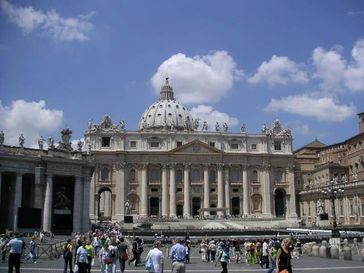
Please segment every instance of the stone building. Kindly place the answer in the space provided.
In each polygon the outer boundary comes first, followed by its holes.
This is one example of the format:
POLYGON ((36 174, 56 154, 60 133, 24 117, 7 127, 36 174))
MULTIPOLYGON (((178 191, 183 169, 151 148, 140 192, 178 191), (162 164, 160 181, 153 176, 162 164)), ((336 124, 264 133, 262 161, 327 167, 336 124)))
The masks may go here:
POLYGON ((338 223, 342 225, 353 225, 364 224, 364 113, 359 113, 359 133, 348 139, 339 143, 326 146, 322 143, 316 140, 294 152, 296 159, 296 187, 298 191, 298 201, 300 209, 299 213, 302 219, 310 225, 325 225, 329 223, 320 220, 320 215, 327 213, 329 217, 329 222, 333 223, 333 209, 332 202, 321 191, 328 185, 329 181, 333 181, 335 187, 342 187, 344 191, 343 195, 338 195, 335 204, 336 214, 338 223))
POLYGON ((115 221, 123 221, 126 214, 139 218, 150 216, 167 218, 218 217, 233 216, 270 219, 283 218, 293 221, 297 220, 294 179, 294 156, 292 152, 292 137, 289 129, 284 129, 278 119, 270 129, 264 125, 260 134, 248 134, 243 125, 239 133, 230 133, 227 124, 213 124, 213 130, 209 130, 210 124, 204 121, 194 120, 187 108, 175 100, 173 90, 167 79, 161 90, 159 100, 148 107, 141 117, 137 131, 126 130, 125 121, 115 124, 107 114, 100 124, 94 124, 90 121, 85 134, 85 144, 88 152, 94 156, 95 171, 91 181, 90 221, 105 219, 115 221))
POLYGON ((89 229, 89 205, 90 183, 93 171, 93 165, 89 156, 79 151, 71 151, 70 137, 71 131, 67 129, 62 131, 62 140, 56 149, 52 138, 49 139, 48 150, 43 149, 43 138, 39 143, 39 149, 24 148, 24 135, 20 138, 18 147, 4 145, 4 136, 1 131, 0 154, 0 230, 38 230, 52 231, 56 233, 68 234, 74 231, 83 232, 89 229))

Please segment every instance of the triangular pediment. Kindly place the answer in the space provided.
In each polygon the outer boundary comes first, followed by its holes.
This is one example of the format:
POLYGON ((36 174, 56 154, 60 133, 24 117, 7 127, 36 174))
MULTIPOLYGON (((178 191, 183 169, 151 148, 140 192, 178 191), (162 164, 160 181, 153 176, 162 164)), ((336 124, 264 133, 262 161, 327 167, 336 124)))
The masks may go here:
POLYGON ((187 143, 170 151, 170 152, 175 153, 197 153, 204 154, 208 153, 217 154, 222 153, 222 151, 205 143, 198 140, 194 140, 194 141, 187 143))

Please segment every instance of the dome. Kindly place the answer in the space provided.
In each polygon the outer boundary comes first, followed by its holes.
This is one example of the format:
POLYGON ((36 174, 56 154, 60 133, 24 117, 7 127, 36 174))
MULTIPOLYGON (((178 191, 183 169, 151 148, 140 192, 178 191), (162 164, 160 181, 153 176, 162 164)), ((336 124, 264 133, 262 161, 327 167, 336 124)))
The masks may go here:
POLYGON ((170 130, 182 130, 193 131, 195 124, 192 117, 187 108, 174 99, 173 88, 169 85, 168 78, 166 78, 165 85, 161 88, 160 95, 160 99, 149 107, 143 114, 140 120, 139 125, 139 130, 159 130, 163 129, 170 130))

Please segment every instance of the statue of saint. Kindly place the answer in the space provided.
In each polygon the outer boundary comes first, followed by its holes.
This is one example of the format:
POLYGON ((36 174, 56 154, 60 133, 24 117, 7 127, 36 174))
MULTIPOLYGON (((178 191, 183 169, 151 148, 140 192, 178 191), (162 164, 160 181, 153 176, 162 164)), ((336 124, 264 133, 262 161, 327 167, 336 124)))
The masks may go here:
POLYGON ((80 152, 82 152, 83 142, 79 139, 77 143, 77 150, 80 152))
POLYGON ((228 130, 228 125, 225 121, 223 124, 223 128, 224 132, 227 132, 228 130))
POLYGON ((218 132, 220 131, 220 126, 218 122, 216 122, 215 125, 215 131, 218 132))
POLYGON ((246 126, 244 123, 242 124, 240 129, 241 133, 246 133, 246 126))
POLYGON ((44 140, 45 139, 41 136, 39 140, 38 138, 38 145, 40 150, 43 150, 44 140))
POLYGON ((23 134, 22 132, 19 138, 19 145, 20 147, 24 147, 25 140, 25 136, 24 138, 23 134))
POLYGON ((5 138, 3 130, 1 130, 0 135, 0 145, 3 145, 4 143, 5 138))
POLYGON ((130 214, 131 212, 131 205, 128 199, 125 203, 125 214, 130 214))
POLYGON ((198 118, 194 120, 194 128, 196 131, 199 127, 199 118, 198 118))
POLYGON ((204 121, 203 124, 202 129, 203 131, 207 131, 208 129, 208 125, 207 121, 204 121))
POLYGON ((51 150, 49 149, 54 149, 55 148, 54 144, 54 140, 52 136, 49 136, 48 141, 48 149, 51 150))
POLYGON ((93 123, 91 118, 88 122, 88 130, 92 130, 93 126, 93 123))
POLYGON ((119 123, 119 126, 121 130, 125 130, 126 122, 123 120, 122 119, 119 123))

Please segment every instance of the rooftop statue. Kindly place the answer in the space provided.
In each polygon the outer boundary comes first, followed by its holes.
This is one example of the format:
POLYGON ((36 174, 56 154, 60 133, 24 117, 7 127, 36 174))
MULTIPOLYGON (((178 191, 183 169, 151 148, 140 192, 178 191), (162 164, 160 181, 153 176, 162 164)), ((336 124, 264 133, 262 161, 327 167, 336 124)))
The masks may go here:
POLYGON ((19 145, 20 147, 24 147, 25 140, 25 136, 24 138, 23 133, 21 133, 21 135, 19 137, 19 145))
POLYGON ((71 140, 72 130, 68 128, 66 128, 61 131, 61 142, 60 140, 58 148, 64 150, 71 151, 73 150, 71 145, 70 138, 71 140))
POLYGON ((125 130, 126 124, 127 123, 123 120, 122 119, 119 123, 119 126, 121 130, 125 130))
POLYGON ((54 138, 51 136, 49 136, 48 139, 48 150, 54 149, 55 148, 54 143, 54 138))
POLYGON ((218 132, 220 131, 220 126, 218 122, 216 122, 215 125, 215 131, 218 132))
POLYGON ((242 124, 240 129, 241 133, 246 133, 246 126, 244 123, 242 124))
POLYGON ((207 131, 208 129, 208 125, 207 121, 204 121, 203 124, 202 129, 203 131, 207 131))
POLYGON ((198 118, 194 120, 194 124, 192 125, 194 125, 194 129, 197 130, 198 130, 199 126, 199 118, 198 118))
POLYGON ((0 135, 0 145, 3 145, 4 143, 5 138, 3 130, 1 130, 0 135))
POLYGON ((77 150, 80 152, 82 152, 83 142, 79 139, 77 143, 77 150))
POLYGON ((225 121, 223 124, 223 128, 224 132, 227 132, 228 130, 228 125, 225 121))
POLYGON ((38 139, 38 145, 40 150, 43 150, 44 143, 44 139, 41 135, 40 139, 38 139))

